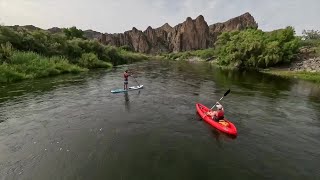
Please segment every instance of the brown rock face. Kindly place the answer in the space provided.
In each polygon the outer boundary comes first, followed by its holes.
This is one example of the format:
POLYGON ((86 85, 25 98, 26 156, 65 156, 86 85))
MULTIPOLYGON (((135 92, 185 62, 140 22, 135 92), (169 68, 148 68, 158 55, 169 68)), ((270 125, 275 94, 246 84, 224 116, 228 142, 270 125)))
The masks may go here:
POLYGON ((84 31, 84 37, 88 38, 89 39, 99 39, 101 37, 102 33, 95 31, 91 30, 88 30, 84 31))
MULTIPOLYGON (((143 32, 138 30, 135 28, 132 29, 132 30, 125 33, 126 34, 124 35, 128 37, 124 39, 130 39, 128 40, 132 42, 131 43, 135 51, 145 53, 149 51, 150 47, 148 43, 147 38, 143 32)), ((127 45, 126 43, 125 45, 127 45)))
POLYGON ((156 29, 153 29, 149 26, 144 33, 150 46, 150 51, 148 52, 152 53, 167 52, 169 51, 169 44, 170 40, 168 38, 168 34, 174 29, 167 23, 162 26, 156 29))
POLYGON ((209 26, 202 15, 199 16, 194 20, 188 17, 185 22, 179 24, 173 28, 167 23, 160 27, 155 29, 149 26, 144 32, 138 30, 134 27, 131 31, 127 31, 122 34, 102 34, 100 40, 104 44, 116 46, 121 46, 126 45, 132 47, 135 51, 145 53, 174 52, 202 49, 212 47, 218 35, 225 31, 240 30, 245 29, 249 27, 257 28, 258 26, 253 17, 248 13, 246 13, 240 16, 229 20, 223 23, 219 23, 209 26))
POLYGON ((209 32, 209 28, 207 24, 204 20, 203 16, 199 16, 197 19, 193 20, 189 17, 187 18, 185 22, 176 26, 173 31, 169 36, 171 37, 170 50, 175 52, 186 51, 191 50, 204 49, 208 47, 209 32))
POLYGON ((246 13, 242 15, 231 19, 223 23, 217 23, 209 26, 210 34, 214 39, 215 41, 219 34, 220 34, 223 32, 237 30, 243 30, 247 28, 258 28, 258 24, 256 23, 254 18, 249 12, 246 13))
POLYGON ((164 25, 156 29, 158 30, 162 30, 168 33, 172 31, 174 29, 167 23, 164 24, 164 25))
POLYGON ((210 26, 210 32, 219 32, 226 31, 239 30, 243 30, 250 27, 255 28, 259 27, 258 26, 258 25, 255 21, 253 16, 249 13, 246 13, 242 15, 231 19, 223 23, 217 23, 210 26))
POLYGON ((150 47, 148 43, 147 38, 143 32, 138 30, 134 27, 132 30, 124 32, 123 34, 102 34, 100 41, 101 43, 114 46, 118 46, 118 47, 126 45, 132 48, 137 52, 141 52, 144 53, 149 52, 150 47))

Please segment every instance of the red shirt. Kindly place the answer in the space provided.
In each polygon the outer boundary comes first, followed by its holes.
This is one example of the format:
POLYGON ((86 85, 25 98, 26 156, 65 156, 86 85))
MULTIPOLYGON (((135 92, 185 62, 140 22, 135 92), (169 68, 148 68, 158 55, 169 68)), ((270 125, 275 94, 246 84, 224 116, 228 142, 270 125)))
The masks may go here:
POLYGON ((218 119, 223 118, 224 118, 224 111, 222 110, 218 110, 216 113, 218 119))
POLYGON ((128 81, 129 74, 128 73, 124 73, 124 80, 127 81, 128 81))

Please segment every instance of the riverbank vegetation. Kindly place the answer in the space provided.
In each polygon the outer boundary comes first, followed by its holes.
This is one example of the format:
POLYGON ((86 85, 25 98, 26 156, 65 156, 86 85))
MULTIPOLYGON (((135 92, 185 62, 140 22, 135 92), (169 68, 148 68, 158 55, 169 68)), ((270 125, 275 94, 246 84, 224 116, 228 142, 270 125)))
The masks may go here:
POLYGON ((310 48, 308 49, 315 54, 312 55, 320 57, 320 31, 316 30, 304 30, 302 34, 303 34, 302 39, 300 42, 300 46, 310 48))
POLYGON ((301 40, 299 41, 300 55, 300 59, 292 64, 291 67, 302 66, 302 68, 290 68, 290 69, 284 68, 274 68, 270 70, 266 70, 262 71, 262 72, 289 78, 296 78, 314 82, 319 83, 320 83, 320 78, 319 65, 317 59, 319 59, 320 55, 320 31, 312 30, 304 30, 302 34, 301 40), (297 69, 298 70, 289 70, 291 69, 297 69))
MULTIPOLYGON (((214 59, 214 64, 223 67, 253 69, 259 69, 259 70, 271 67, 276 67, 289 66, 301 58, 301 53, 306 50, 308 54, 302 54, 303 58, 320 57, 320 32, 313 30, 304 31, 302 36, 297 36, 294 29, 291 26, 286 28, 264 33, 262 30, 254 29, 250 29, 239 31, 223 32, 218 38, 213 48, 203 50, 182 52, 177 53, 163 54, 162 56, 168 59, 177 60, 184 60, 193 59, 197 57, 203 60, 210 59, 214 59)), ((319 82, 320 77, 319 73, 300 71, 294 72, 289 70, 285 71, 282 67, 277 70, 269 71, 267 73, 289 77, 295 77, 316 82, 319 82)))
POLYGON ((87 71, 88 69, 101 68, 109 68, 113 66, 147 59, 149 56, 129 51, 124 48, 118 48, 110 46, 106 46, 100 43, 96 40, 88 40, 84 38, 82 31, 74 27, 65 29, 62 33, 52 33, 42 30, 35 30, 31 31, 21 27, 16 28, 0 26, 0 82, 12 82, 24 79, 36 78, 56 75, 66 73, 77 73, 87 71))
POLYGON ((174 53, 167 53, 161 54, 165 59, 176 60, 185 60, 189 59, 193 57, 198 57, 204 60, 212 57, 215 56, 216 51, 212 48, 207 49, 192 51, 178 52, 174 53))
POLYGON ((300 43, 299 38, 295 36, 295 31, 291 26, 286 28, 270 32, 263 32, 262 30, 254 29, 250 29, 239 31, 223 32, 218 38, 215 44, 215 48, 212 48, 203 50, 183 52, 166 54, 162 55, 167 59, 182 60, 194 57, 198 57, 202 59, 214 58, 217 64, 224 66, 229 66, 243 68, 264 68, 286 63, 290 63, 295 57, 298 51, 300 43))
POLYGON ((57 56, 49 57, 45 57, 33 52, 21 52, 17 51, 12 54, 8 60, 0 65, 0 82, 13 82, 25 79, 28 79, 44 77, 68 73, 77 73, 81 72, 86 71, 86 69, 72 64, 65 58, 57 56))
POLYGON ((295 35, 294 29, 291 26, 286 28, 270 32, 264 32, 261 30, 254 29, 250 29, 243 31, 226 32, 220 35, 216 44, 217 46, 217 60, 219 64, 223 65, 241 67, 246 67, 263 68, 275 66, 281 64, 287 64, 291 62, 295 57, 298 51, 299 47, 299 39, 295 35))
POLYGON ((296 78, 305 80, 310 81, 317 83, 320 83, 320 74, 319 72, 315 72, 297 71, 290 71, 284 70, 275 69, 271 70, 265 70, 261 72, 266 73, 283 77, 290 78, 296 78))

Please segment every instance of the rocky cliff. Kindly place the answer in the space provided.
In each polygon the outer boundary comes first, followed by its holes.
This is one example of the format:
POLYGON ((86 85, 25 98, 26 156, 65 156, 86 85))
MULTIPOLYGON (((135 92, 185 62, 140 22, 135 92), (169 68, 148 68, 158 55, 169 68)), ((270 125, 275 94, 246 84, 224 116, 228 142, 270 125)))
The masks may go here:
MULTIPOLYGON (((202 15, 198 16, 195 20, 189 17, 182 23, 172 27, 167 23, 158 28, 149 27, 144 31, 139 30, 134 27, 130 30, 123 33, 114 34, 102 33, 91 30, 84 31, 84 36, 89 39, 98 39, 102 44, 117 46, 127 46, 135 51, 143 53, 147 53, 176 52, 209 48, 213 46, 219 34, 225 31, 242 30, 251 27, 256 28, 259 26, 249 12, 242 15, 231 19, 222 23, 217 23, 209 26, 202 15)), ((10 26, 14 29, 21 27, 32 31, 41 29, 31 25, 25 26, 10 26)), ((60 28, 54 27, 47 30, 48 32, 55 33, 60 33, 64 31, 60 28)))
POLYGON ((218 35, 225 31, 240 30, 251 27, 257 28, 258 26, 253 17, 249 13, 245 13, 245 14, 229 20, 223 23, 219 23, 215 24, 209 26, 202 15, 199 16, 194 20, 189 17, 182 23, 172 27, 167 23, 160 27, 155 29, 149 26, 145 31, 141 31, 134 28, 121 34, 101 34, 100 42, 107 45, 120 46, 128 46, 138 52, 145 53, 174 52, 203 49, 207 48, 212 47, 218 35))
POLYGON ((216 37, 223 32, 228 31, 239 30, 243 30, 247 28, 258 28, 258 24, 256 23, 254 18, 249 12, 246 13, 242 15, 231 19, 225 22, 221 23, 217 23, 209 26, 210 33, 211 37, 213 37, 214 39, 218 38, 216 37))

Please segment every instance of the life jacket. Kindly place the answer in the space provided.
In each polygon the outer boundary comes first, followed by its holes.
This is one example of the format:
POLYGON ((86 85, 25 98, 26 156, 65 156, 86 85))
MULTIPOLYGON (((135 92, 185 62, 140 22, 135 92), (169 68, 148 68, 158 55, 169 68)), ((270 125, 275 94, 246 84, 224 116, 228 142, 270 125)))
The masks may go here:
POLYGON ((224 111, 222 110, 218 110, 217 113, 217 119, 220 120, 224 119, 224 111))

